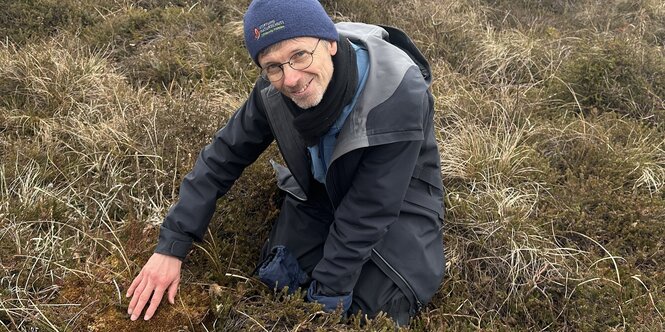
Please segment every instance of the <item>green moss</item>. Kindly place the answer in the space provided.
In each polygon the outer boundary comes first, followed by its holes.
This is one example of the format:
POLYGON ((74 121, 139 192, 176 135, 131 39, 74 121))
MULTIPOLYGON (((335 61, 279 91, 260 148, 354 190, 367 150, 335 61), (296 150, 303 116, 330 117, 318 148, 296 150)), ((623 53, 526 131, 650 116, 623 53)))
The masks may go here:
MULTIPOLYGON (((237 33, 235 26, 226 24, 239 18, 229 14, 230 10, 226 6, 197 4, 189 7, 171 6, 159 6, 130 7, 111 16, 103 22, 84 30, 82 38, 95 49, 106 49, 110 46, 111 57, 118 62, 120 70, 125 73, 133 85, 139 87, 147 86, 152 89, 160 91, 182 88, 191 89, 202 82, 219 78, 237 80, 237 77, 247 77, 247 72, 256 72, 243 46, 241 34, 237 33)), ((250 81, 244 81, 242 90, 246 92, 247 86, 257 77, 250 74, 250 81)))
POLYGON ((600 39, 588 46, 580 45, 571 59, 563 64, 559 77, 567 86, 557 81, 552 84, 553 94, 570 105, 580 106, 584 112, 595 108, 601 111, 610 111, 631 116, 638 119, 644 119, 654 123, 659 123, 664 116, 662 103, 665 97, 665 59, 658 50, 627 39, 615 38, 610 40, 600 39))
POLYGON ((565 132, 559 136, 552 137, 543 147, 543 152, 548 155, 553 168, 559 172, 557 183, 550 190, 553 199, 551 207, 555 213, 556 227, 563 231, 574 230, 600 240, 603 243, 611 245, 611 251, 620 255, 633 256, 644 249, 649 255, 656 254, 660 245, 655 235, 662 226, 658 220, 660 214, 665 212, 665 202, 660 195, 651 195, 649 191, 639 186, 641 173, 640 169, 644 167, 662 168, 658 150, 659 142, 651 140, 659 131, 640 124, 640 120, 627 120, 611 114, 608 114, 569 124, 565 132))
POLYGON ((277 148, 273 147, 244 172, 244 176, 239 179, 229 193, 219 202, 217 211, 211 226, 211 233, 217 237, 213 259, 219 259, 219 266, 243 272, 248 275, 252 272, 258 263, 259 253, 265 242, 280 207, 276 201, 280 194, 276 186, 273 171, 268 165, 268 160, 276 158, 277 148))
POLYGON ((60 29, 74 29, 91 25, 98 19, 98 15, 91 6, 89 2, 67 1, 39 0, 34 1, 24 0, 17 1, 3 1, 1 5, 2 9, 0 12, 0 36, 4 41, 5 38, 14 43, 23 44, 56 34, 60 29))

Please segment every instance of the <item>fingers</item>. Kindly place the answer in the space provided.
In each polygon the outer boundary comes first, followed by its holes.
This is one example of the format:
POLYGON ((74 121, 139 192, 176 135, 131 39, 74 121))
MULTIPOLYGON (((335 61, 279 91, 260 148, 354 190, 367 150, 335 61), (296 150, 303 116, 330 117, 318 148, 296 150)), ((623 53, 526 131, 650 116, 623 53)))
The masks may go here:
POLYGON ((177 292, 179 284, 180 279, 178 278, 169 286, 168 291, 168 297, 169 303, 174 304, 175 300, 175 296, 177 292))
MULTIPOLYGON (((147 278, 141 278, 141 279, 138 284, 139 285, 136 285, 131 293, 132 298, 131 299, 128 308, 128 314, 131 314, 130 315, 135 311, 137 302, 138 302, 139 298, 146 286, 147 280, 147 278)), ((135 280, 136 283, 136 281, 139 277, 138 276, 135 280)))
MULTIPOLYGON (((132 321, 137 320, 140 315, 144 307, 148 301, 150 299, 154 289, 153 283, 148 283, 144 289, 137 296, 136 292, 132 301, 132 302, 136 301, 136 305, 132 311, 131 318, 132 321)), ((161 300, 161 295, 160 298, 161 300)), ((130 305, 131 307, 131 302, 130 305)))
POLYGON ((132 296, 127 311, 131 320, 137 320, 146 306, 150 301, 150 303, 146 310, 144 318, 146 320, 152 318, 167 290, 169 302, 174 303, 175 297, 180 279, 180 270, 182 262, 177 258, 155 253, 148 261, 139 274, 133 281, 127 291, 127 297, 132 296))
POLYGON ((150 298, 153 292, 154 286, 144 278, 144 279, 135 290, 132 298, 128 307, 128 312, 131 316, 131 320, 136 320, 141 313, 145 305, 150 298))
MULTIPOLYGON (((154 293, 151 298, 149 307, 146 311, 144 318, 144 320, 149 320, 154 314, 161 301, 161 300, 166 289, 158 287, 154 289, 154 293)), ((134 320, 133 317, 132 320, 134 320)))
POLYGON ((133 281, 129 287, 126 293, 126 297, 130 297, 133 293, 135 289, 140 283, 142 279, 142 275, 140 272, 139 274, 133 281))

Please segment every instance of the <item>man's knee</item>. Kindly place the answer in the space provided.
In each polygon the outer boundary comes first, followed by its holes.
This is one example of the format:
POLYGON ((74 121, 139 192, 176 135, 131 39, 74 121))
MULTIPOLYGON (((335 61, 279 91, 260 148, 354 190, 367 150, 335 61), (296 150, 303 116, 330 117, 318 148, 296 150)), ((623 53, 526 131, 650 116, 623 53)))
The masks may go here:
POLYGON ((363 267, 361 274, 354 290, 354 297, 351 306, 349 310, 349 314, 356 314, 360 312, 370 318, 376 317, 379 313, 383 312, 401 326, 407 326, 411 317, 416 314, 415 306, 413 305, 414 299, 411 299, 408 294, 404 293, 399 287, 370 260, 363 267))

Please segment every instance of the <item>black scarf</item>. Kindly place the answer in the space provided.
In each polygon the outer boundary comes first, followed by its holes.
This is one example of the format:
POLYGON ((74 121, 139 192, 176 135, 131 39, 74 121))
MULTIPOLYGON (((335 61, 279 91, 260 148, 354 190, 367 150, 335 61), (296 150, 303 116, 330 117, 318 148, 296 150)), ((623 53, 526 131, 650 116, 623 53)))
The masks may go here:
POLYGON ((295 117, 293 122, 294 126, 304 141, 307 146, 313 146, 319 143, 320 137, 329 131, 331 127, 339 117, 342 112, 343 108, 351 102, 354 96, 358 81, 356 58, 355 52, 348 39, 341 37, 337 44, 337 53, 332 57, 333 65, 333 75, 321 101, 318 105, 308 109, 303 109, 297 106, 292 100, 285 96, 283 98, 295 117))

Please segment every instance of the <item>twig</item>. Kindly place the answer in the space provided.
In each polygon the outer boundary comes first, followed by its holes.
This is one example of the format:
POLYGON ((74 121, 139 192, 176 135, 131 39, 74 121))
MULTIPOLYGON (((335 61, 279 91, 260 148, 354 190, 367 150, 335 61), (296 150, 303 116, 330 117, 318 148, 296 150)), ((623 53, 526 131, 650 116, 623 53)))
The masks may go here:
MULTIPOLYGON (((584 234, 574 231, 570 231, 570 233, 576 234, 581 236, 591 241, 601 248, 608 256, 607 258, 611 259, 612 263, 613 263, 616 274, 617 279, 617 283, 620 287, 621 286, 621 282, 620 275, 618 267, 618 265, 615 258, 618 258, 623 259, 622 257, 613 255, 603 246, 598 242, 590 237, 584 234)), ((598 261, 597 261, 594 263, 595 265, 598 261)), ((600 261, 605 259, 603 259, 599 260, 600 261)))
POLYGON ((250 281, 250 279, 246 277, 234 274, 229 273, 225 273, 225 276, 233 277, 245 280, 246 282, 249 281, 250 281))
POLYGON ((239 310, 234 310, 237 312, 250 319, 251 320, 260 327, 261 327, 262 330, 266 332, 270 332, 267 329, 256 320, 254 318, 239 310))
POLYGON ((117 291, 119 303, 119 305, 122 305, 122 301, 121 292, 119 287, 114 277, 113 279, 112 279, 117 291))
POLYGON ((662 313, 659 310, 654 300, 651 292, 641 279, 639 279, 639 275, 634 275, 630 277, 636 280, 644 287, 647 292, 652 304, 652 305, 658 314, 661 318, 664 318, 662 313))

